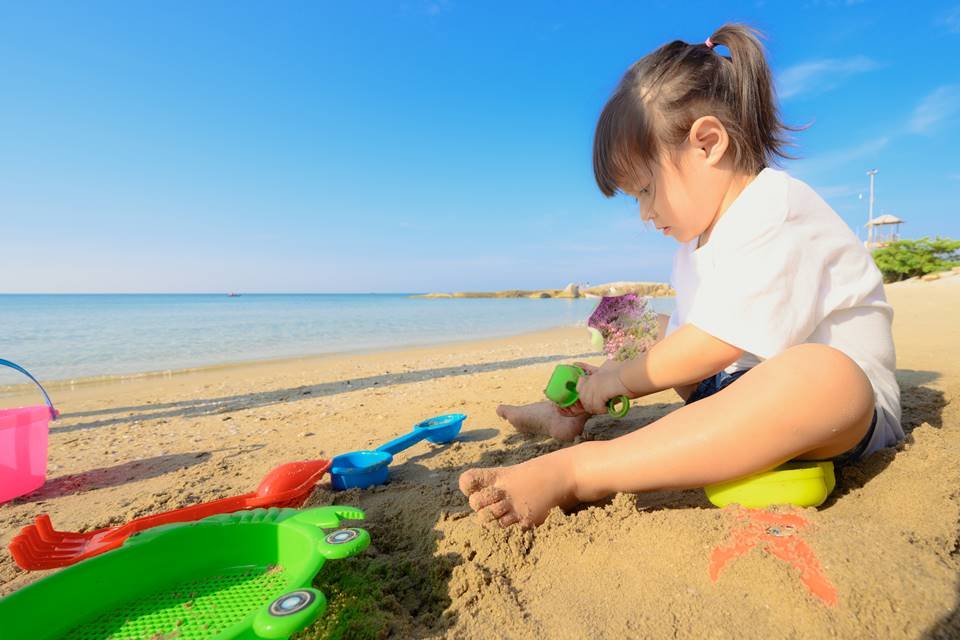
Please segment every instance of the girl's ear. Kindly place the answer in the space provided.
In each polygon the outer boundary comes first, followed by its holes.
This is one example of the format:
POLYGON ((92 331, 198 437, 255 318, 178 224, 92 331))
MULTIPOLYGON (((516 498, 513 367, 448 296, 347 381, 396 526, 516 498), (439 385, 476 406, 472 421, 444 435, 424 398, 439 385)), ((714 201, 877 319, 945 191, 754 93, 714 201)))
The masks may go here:
POLYGON ((704 116, 697 119, 691 126, 688 141, 697 153, 697 157, 703 160, 710 165, 715 165, 720 162, 729 145, 729 136, 723 124, 714 116, 704 116))

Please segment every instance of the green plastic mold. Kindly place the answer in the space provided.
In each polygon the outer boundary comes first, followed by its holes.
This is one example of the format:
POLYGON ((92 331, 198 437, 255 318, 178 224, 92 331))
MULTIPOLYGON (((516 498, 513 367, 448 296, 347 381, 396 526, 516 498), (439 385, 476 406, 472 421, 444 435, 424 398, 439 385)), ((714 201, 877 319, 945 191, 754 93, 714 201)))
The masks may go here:
POLYGON ((339 527, 341 520, 363 520, 364 512, 350 507, 332 506, 301 511, 293 509, 260 509, 213 516, 197 522, 162 526, 131 536, 122 547, 64 569, 0 600, 0 625, 4 638, 40 640, 51 639, 87 640, 102 639, 172 640, 244 638, 286 638, 307 626, 327 608, 324 594, 309 586, 326 561, 355 556, 369 545, 370 537, 364 529, 350 528, 322 531, 339 527))
MULTIPOLYGON (((575 365, 557 365, 547 384, 544 393, 547 398, 562 408, 566 408, 576 403, 579 399, 579 394, 577 390, 577 383, 580 377, 586 374, 585 370, 575 365)), ((622 395, 608 400, 607 407, 609 415, 619 418, 625 416, 630 410, 630 399, 622 395)))
POLYGON ((719 507, 734 503, 750 508, 764 508, 777 504, 789 504, 802 507, 815 507, 821 505, 835 488, 836 483, 834 465, 829 461, 792 461, 784 464, 772 470, 725 482, 707 486, 705 492, 710 502, 719 507))

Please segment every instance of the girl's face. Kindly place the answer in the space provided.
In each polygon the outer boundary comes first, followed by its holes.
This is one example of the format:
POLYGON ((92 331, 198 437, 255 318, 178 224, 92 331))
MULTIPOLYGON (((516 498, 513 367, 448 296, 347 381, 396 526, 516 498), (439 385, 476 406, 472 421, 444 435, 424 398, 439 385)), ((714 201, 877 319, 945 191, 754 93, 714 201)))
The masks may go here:
POLYGON ((723 195, 722 183, 698 165, 695 151, 681 148, 676 167, 670 158, 663 157, 651 176, 643 171, 640 185, 632 185, 628 193, 636 198, 640 210, 641 220, 652 223, 664 234, 683 244, 703 234, 712 227, 723 195))
POLYGON ((719 134, 715 131, 704 136, 704 130, 699 121, 693 128, 690 137, 677 149, 672 159, 662 154, 652 173, 640 170, 636 179, 640 184, 632 184, 623 190, 637 199, 642 220, 651 222, 664 234, 684 243, 704 234, 708 235, 727 201, 733 175, 729 163, 722 158, 726 146, 725 131, 721 145, 717 145, 719 134))

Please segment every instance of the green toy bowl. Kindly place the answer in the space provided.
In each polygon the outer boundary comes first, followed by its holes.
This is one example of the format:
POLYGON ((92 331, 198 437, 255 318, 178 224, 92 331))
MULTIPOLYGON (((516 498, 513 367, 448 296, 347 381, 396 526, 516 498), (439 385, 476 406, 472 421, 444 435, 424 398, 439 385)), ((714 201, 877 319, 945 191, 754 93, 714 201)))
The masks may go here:
POLYGON ((792 461, 784 464, 774 469, 727 482, 710 485, 704 488, 707 497, 715 506, 723 507, 729 504, 736 503, 748 508, 764 508, 777 504, 790 504, 802 507, 816 507, 823 503, 835 487, 835 476, 833 463, 829 461, 792 461))
POLYGON ((327 608, 324 594, 308 586, 327 560, 354 556, 370 544, 369 533, 352 527, 326 533, 319 528, 337 528, 341 519, 362 520, 364 512, 350 507, 333 506, 301 511, 293 509, 259 509, 214 516, 197 522, 162 526, 131 536, 121 548, 79 563, 28 586, 0 600, 0 616, 4 638, 84 640, 105 639, 171 640, 245 638, 286 638, 308 625, 327 608))

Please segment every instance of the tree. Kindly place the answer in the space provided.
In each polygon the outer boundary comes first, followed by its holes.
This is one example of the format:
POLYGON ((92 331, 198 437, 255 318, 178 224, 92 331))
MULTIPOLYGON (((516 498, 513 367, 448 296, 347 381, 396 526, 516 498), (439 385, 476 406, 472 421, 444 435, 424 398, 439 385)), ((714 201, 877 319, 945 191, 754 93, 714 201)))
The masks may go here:
POLYGON ((960 241, 938 237, 934 240, 925 237, 918 240, 901 240, 893 242, 873 252, 874 259, 883 276, 884 282, 894 282, 931 273, 950 269, 955 266, 960 266, 960 241))

